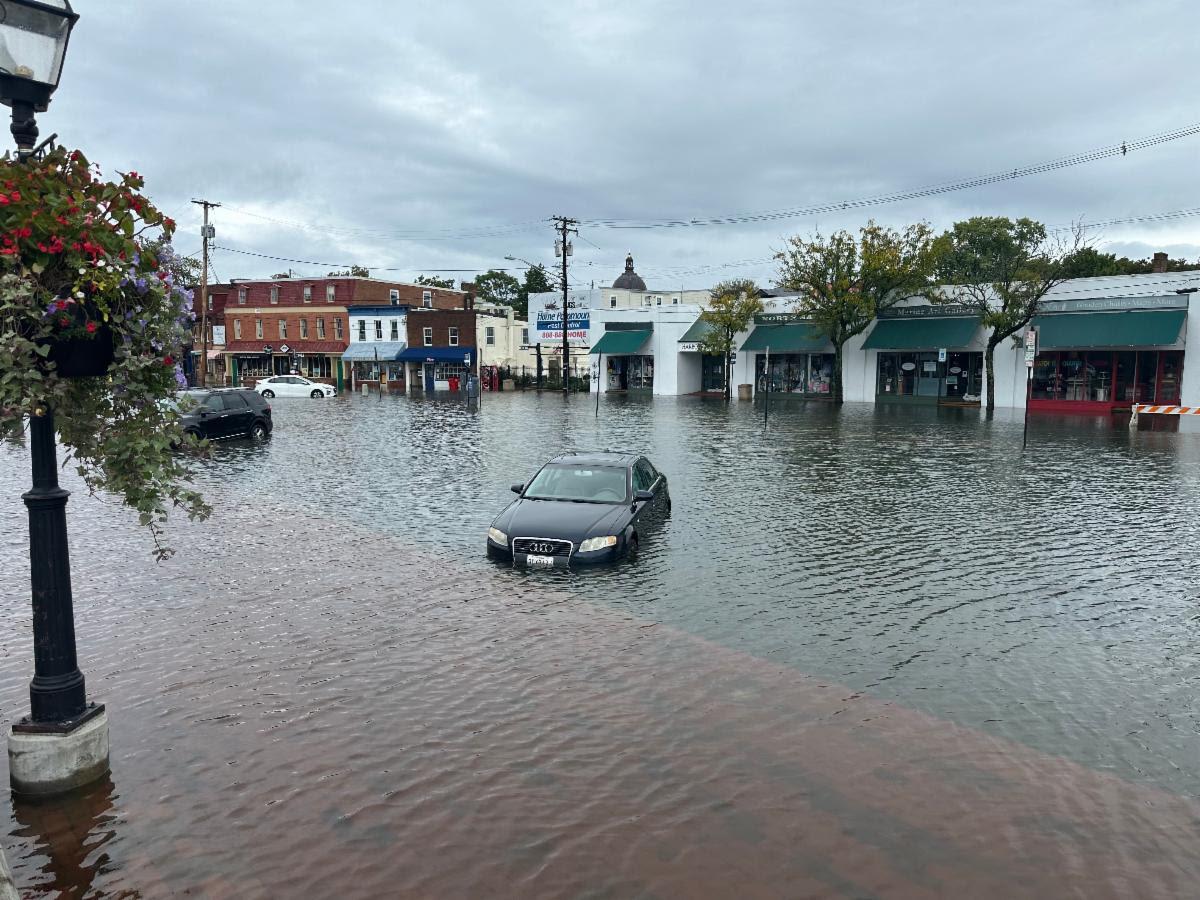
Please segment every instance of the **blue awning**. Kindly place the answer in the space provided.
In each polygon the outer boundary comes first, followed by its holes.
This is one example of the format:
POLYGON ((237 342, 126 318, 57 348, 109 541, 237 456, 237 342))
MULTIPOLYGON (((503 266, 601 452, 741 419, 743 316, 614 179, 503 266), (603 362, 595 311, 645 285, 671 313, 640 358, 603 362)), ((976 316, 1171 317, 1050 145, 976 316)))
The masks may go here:
POLYGON ((405 342, 352 342, 342 356, 342 360, 361 361, 372 361, 376 359, 383 361, 394 361, 399 359, 407 346, 405 342))
POLYGON ((469 354, 473 365, 476 354, 475 348, 471 347, 408 347, 396 358, 401 361, 420 362, 454 362, 463 363, 465 358, 469 354))

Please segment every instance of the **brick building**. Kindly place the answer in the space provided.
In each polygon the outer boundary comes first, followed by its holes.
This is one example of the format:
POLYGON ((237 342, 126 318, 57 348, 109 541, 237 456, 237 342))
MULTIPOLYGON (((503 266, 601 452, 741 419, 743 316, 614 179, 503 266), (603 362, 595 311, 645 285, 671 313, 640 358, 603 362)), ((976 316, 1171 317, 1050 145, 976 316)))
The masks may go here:
POLYGON ((459 309, 470 303, 469 295, 462 291, 352 276, 334 276, 322 278, 287 278, 234 281, 225 300, 226 345, 224 351, 230 383, 252 385, 256 379, 295 371, 314 380, 326 382, 344 389, 346 369, 341 360, 349 345, 349 311, 364 306, 391 306, 427 310, 434 313, 459 309))
MULTIPOLYGON (((207 369, 209 386, 226 384, 226 368, 224 354, 226 335, 224 310, 228 301, 231 284, 210 284, 207 289, 208 303, 207 323, 209 332, 207 369)), ((192 308, 196 315, 192 330, 192 345, 185 371, 190 383, 199 384, 200 357, 203 351, 202 329, 201 290, 199 286, 194 286, 192 308)))
POLYGON ((468 373, 478 373, 478 354, 476 342, 476 312, 473 308, 455 310, 417 309, 411 310, 407 318, 407 348, 398 357, 406 365, 405 380, 411 390, 456 390, 462 385, 468 373))

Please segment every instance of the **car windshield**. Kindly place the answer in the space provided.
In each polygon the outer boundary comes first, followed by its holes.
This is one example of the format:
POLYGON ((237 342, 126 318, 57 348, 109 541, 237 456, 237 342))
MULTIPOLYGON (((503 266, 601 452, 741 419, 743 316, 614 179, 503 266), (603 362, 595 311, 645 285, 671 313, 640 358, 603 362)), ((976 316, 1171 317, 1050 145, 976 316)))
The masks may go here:
POLYGON ((527 499, 606 503, 623 503, 627 496, 627 470, 623 467, 552 464, 543 468, 528 485, 524 495, 527 499))

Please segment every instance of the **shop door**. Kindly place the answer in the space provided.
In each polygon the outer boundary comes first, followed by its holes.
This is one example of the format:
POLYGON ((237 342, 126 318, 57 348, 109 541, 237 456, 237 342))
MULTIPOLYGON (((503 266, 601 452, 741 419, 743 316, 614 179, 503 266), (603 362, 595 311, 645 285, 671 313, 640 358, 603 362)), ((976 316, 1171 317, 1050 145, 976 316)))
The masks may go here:
POLYGON ((702 391, 709 392, 724 391, 724 357, 717 355, 707 355, 702 356, 702 391))
POLYGON ((435 369, 433 364, 425 363, 423 369, 425 391, 428 393, 433 393, 435 389, 435 369))

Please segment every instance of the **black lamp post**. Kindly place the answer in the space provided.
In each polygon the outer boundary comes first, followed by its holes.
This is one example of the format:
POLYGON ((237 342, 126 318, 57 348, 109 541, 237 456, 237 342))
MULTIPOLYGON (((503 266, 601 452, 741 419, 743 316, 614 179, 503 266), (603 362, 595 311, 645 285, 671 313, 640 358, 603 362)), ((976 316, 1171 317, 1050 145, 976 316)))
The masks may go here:
MULTIPOLYGON (((30 715, 12 726, 14 735, 67 735, 103 712, 103 705, 87 704, 84 677, 77 666, 65 507, 70 493, 58 485, 54 418, 50 408, 40 408, 31 416, 30 433, 33 486, 23 497, 29 514, 32 602, 35 673, 30 685, 30 715)), ((12 108, 12 133, 17 143, 19 160, 26 161, 33 154, 38 134, 35 114, 46 110, 60 77, 70 33, 78 17, 67 0, 0 0, 0 102, 12 108)), ((69 786, 59 772, 55 780, 69 786)))

